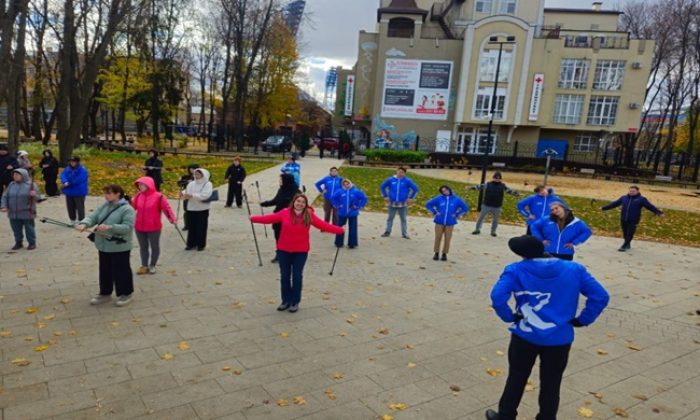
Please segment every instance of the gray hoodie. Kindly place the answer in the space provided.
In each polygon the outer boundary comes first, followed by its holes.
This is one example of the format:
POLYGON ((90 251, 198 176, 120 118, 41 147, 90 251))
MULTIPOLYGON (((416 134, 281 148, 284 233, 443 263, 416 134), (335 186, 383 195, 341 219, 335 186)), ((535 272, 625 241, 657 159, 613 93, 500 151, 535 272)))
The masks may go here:
POLYGON ((40 199, 40 194, 37 186, 30 178, 27 170, 21 168, 13 170, 13 174, 18 173, 23 176, 21 182, 12 181, 4 192, 0 201, 0 208, 4 209, 8 209, 8 217, 11 219, 18 219, 27 220, 36 218, 36 204, 40 199), (34 198, 30 195, 31 191, 35 192, 34 198))

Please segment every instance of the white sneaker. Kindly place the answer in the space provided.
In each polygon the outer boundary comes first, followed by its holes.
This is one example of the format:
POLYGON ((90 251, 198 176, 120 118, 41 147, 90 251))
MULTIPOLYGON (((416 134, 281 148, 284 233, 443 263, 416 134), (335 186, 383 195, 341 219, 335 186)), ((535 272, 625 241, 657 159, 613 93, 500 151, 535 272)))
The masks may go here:
POLYGON ((115 306, 122 307, 127 305, 131 302, 132 298, 132 295, 123 295, 118 297, 115 303, 115 306))
POLYGON ((149 274, 156 274, 156 267, 154 266, 149 266, 148 269, 149 274))
POLYGON ((96 305, 110 301, 112 297, 109 295, 95 294, 91 299, 90 304, 92 305, 96 305))

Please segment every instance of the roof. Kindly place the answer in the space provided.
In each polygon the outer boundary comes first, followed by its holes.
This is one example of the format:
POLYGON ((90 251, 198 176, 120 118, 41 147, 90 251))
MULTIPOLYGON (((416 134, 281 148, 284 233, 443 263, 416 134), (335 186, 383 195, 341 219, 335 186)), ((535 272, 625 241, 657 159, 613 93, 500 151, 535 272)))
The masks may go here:
POLYGON ((590 9, 581 9, 559 8, 545 8, 544 11, 546 13, 559 13, 582 14, 589 14, 612 15, 619 15, 624 14, 624 12, 612 10, 602 10, 598 11, 590 9))
POLYGON ((428 10, 420 9, 416 4, 415 0, 393 0, 388 7, 378 9, 377 14, 377 21, 381 20, 381 15, 384 13, 400 14, 417 15, 421 15, 424 22, 429 13, 428 10))

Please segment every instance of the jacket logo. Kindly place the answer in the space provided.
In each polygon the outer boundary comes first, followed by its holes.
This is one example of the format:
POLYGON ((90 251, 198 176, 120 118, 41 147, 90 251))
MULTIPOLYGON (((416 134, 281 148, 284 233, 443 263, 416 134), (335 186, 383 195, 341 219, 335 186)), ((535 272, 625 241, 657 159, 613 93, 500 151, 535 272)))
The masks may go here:
POLYGON ((519 310, 523 316, 523 319, 519 321, 519 328, 525 332, 531 332, 533 331, 532 327, 542 330, 554 328, 557 324, 543 321, 536 313, 549 303, 551 297, 551 293, 547 293, 524 291, 514 293, 515 297, 522 296, 528 296, 528 301, 519 306, 519 310))

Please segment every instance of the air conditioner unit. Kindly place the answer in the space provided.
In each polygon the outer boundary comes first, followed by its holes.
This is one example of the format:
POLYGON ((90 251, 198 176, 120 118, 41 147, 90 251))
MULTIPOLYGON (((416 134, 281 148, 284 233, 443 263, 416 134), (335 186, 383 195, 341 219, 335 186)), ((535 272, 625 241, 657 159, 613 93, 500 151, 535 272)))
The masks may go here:
POLYGON ((632 69, 641 69, 642 67, 642 63, 638 62, 633 62, 631 65, 632 69))
POLYGON ((639 109, 640 107, 640 103, 634 102, 630 103, 629 104, 629 109, 639 109))

